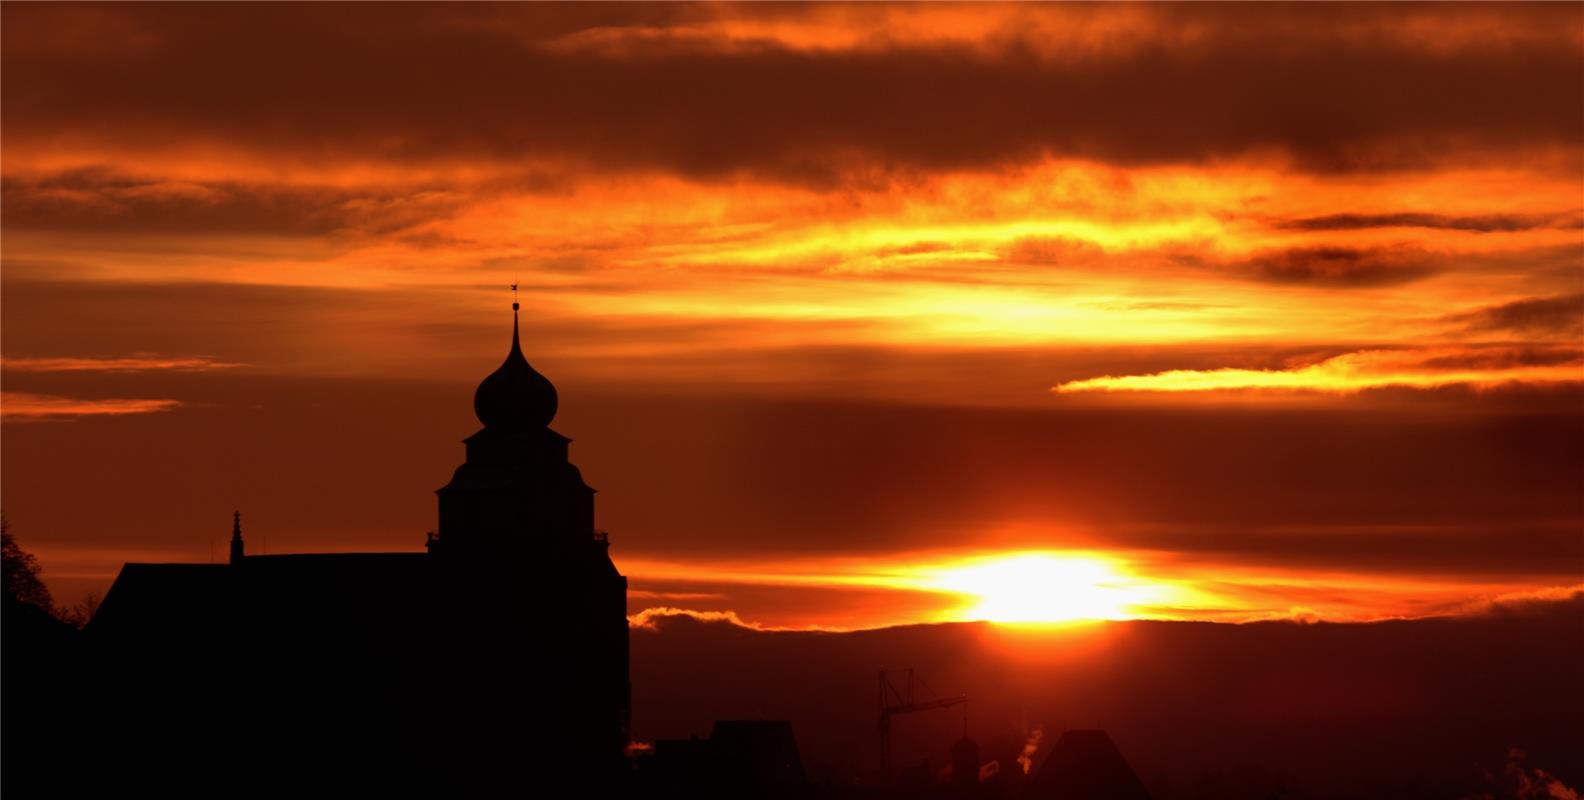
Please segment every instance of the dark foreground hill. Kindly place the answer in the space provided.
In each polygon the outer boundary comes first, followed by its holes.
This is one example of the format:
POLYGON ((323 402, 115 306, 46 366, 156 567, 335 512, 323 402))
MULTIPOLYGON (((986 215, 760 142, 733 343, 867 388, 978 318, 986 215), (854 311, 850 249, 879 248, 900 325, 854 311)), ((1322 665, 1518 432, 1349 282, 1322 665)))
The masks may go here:
MULTIPOLYGON (((878 773, 877 670, 913 667, 938 694, 968 694, 967 727, 988 758, 1013 758, 1031 743, 1036 767, 1063 730, 1104 728, 1157 799, 1214 797, 1564 797, 1584 780, 1584 599, 1510 606, 1477 616, 1357 624, 1129 622, 1038 632, 975 624, 928 625, 846 633, 761 631, 685 617, 661 618, 655 628, 635 630, 633 638, 634 728, 639 740, 706 734, 713 719, 780 718, 791 720, 810 776, 839 787, 872 782, 878 773)), ((899 717, 893 727, 896 766, 945 767, 952 742, 963 734, 964 713, 954 708, 899 717)))

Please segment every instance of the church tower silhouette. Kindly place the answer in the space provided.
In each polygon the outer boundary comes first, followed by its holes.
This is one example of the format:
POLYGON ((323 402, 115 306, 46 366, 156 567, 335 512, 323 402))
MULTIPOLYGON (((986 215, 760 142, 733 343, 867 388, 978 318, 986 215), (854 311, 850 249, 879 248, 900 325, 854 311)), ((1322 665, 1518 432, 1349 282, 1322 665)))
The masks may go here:
POLYGON ((428 543, 451 607, 451 647, 469 680, 453 688, 479 721, 487 747, 508 760, 524 782, 544 784, 547 768, 585 787, 619 773, 629 736, 630 700, 626 582, 609 557, 607 536, 594 528, 594 493, 568 458, 569 439, 549 428, 559 406, 555 386, 528 363, 521 350, 517 302, 513 302, 512 344, 503 364, 480 383, 474 395, 474 410, 483 427, 465 440, 466 460, 438 494, 439 531, 428 543))
POLYGON ((210 564, 126 563, 84 634, 94 673, 91 707, 102 773, 120 792, 131 786, 166 796, 205 796, 243 775, 260 796, 528 796, 606 798, 624 793, 630 702, 626 581, 610 559, 608 538, 594 527, 594 493, 568 458, 569 439, 551 429, 558 403, 555 387, 528 363, 521 350, 517 303, 513 303, 513 337, 505 362, 478 385, 473 405, 483 428, 465 439, 466 459, 438 494, 439 530, 428 537, 427 552, 249 554, 245 549, 239 513, 233 515, 229 560, 210 564))

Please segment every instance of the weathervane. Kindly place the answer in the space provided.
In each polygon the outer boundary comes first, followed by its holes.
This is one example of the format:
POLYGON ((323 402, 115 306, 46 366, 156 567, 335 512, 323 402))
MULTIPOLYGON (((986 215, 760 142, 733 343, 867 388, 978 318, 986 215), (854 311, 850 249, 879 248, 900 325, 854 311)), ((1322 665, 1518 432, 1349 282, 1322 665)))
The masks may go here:
POLYGON ((519 306, 517 301, 518 283, 515 282, 510 285, 511 290, 513 293, 513 302, 512 306, 514 311, 518 310, 519 306))

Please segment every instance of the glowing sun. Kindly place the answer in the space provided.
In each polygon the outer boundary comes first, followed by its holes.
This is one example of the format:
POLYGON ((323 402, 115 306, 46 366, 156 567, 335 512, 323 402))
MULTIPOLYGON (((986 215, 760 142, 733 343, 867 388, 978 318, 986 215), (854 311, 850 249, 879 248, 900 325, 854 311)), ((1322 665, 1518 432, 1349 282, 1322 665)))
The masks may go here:
POLYGON ((979 560, 943 570, 938 577, 938 587, 974 598, 971 604, 957 611, 958 618, 1006 623, 1049 623, 1088 620, 1126 619, 1134 616, 1133 606, 1152 597, 1155 588, 1123 574, 1103 559, 1042 553, 1028 553, 979 560))

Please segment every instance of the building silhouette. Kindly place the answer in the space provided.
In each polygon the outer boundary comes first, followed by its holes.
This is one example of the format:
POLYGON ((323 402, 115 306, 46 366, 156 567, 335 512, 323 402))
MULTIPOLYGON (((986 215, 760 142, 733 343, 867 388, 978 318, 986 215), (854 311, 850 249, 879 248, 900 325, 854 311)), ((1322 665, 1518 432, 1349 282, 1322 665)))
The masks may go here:
POLYGON ((1022 797, 1026 800, 1150 800, 1150 794, 1104 730, 1069 730, 1060 737, 1043 762, 1024 785, 1022 797))
POLYGON ((716 720, 708 739, 697 738, 654 741, 651 755, 640 760, 635 787, 637 796, 659 800, 795 800, 816 794, 807 781, 791 723, 785 720, 716 720))
POLYGON ((149 789, 169 796, 286 793, 292 796, 442 791, 447 796, 495 796, 522 789, 561 796, 605 797, 623 792, 630 711, 626 582, 609 557, 607 536, 594 528, 594 493, 568 458, 569 439, 549 428, 558 406, 556 388, 523 357, 514 302, 512 341, 504 363, 478 385, 473 402, 482 428, 465 440, 466 460, 438 492, 439 526, 419 553, 248 555, 240 515, 234 516, 229 560, 222 564, 125 564, 86 633, 96 661, 102 783, 120 790, 149 789))
POLYGON ((950 752, 950 784, 960 796, 970 796, 977 790, 980 778, 980 749, 976 742, 965 735, 954 743, 950 752))

